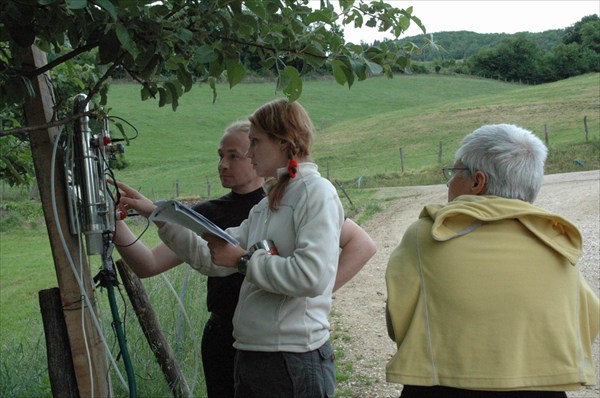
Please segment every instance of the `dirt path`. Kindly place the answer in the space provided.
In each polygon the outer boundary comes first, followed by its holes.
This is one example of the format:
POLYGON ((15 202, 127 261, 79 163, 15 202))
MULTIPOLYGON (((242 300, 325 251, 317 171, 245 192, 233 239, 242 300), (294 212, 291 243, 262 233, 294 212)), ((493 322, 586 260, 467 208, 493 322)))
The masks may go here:
MULTIPOLYGON (((333 334, 344 337, 335 340, 335 344, 343 349, 345 356, 339 363, 352 364, 351 379, 338 385, 338 392, 352 392, 352 398, 377 398, 400 397, 401 385, 385 383, 385 365, 395 351, 394 343, 387 336, 384 313, 386 293, 384 275, 390 253, 398 245, 405 230, 417 217, 423 206, 430 203, 445 203, 447 191, 444 185, 429 186, 389 188, 381 191, 376 198, 387 204, 386 209, 363 226, 378 244, 378 252, 359 274, 334 296, 333 334)), ((584 250, 580 265, 589 283, 599 292, 600 269, 599 237, 600 170, 561 174, 547 176, 535 205, 557 213, 572 221, 582 232, 584 239, 584 250)), ((595 344, 595 359, 597 382, 595 387, 569 393, 569 397, 600 398, 600 367, 600 354, 598 338, 595 344)))

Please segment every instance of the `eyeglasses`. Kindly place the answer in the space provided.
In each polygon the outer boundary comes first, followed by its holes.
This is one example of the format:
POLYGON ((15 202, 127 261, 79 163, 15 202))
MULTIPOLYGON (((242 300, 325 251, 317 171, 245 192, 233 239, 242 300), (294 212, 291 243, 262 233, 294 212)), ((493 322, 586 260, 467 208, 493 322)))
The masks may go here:
POLYGON ((453 176, 454 176, 456 171, 466 170, 470 169, 466 167, 442 167, 443 174, 446 180, 446 181, 450 181, 453 176))

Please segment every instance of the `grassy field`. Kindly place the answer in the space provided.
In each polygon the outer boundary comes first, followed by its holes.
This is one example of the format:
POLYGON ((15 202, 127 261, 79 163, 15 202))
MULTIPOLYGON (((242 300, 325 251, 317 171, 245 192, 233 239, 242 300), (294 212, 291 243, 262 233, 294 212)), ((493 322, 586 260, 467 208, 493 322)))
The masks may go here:
MULTIPOLYGON (((333 180, 366 182, 386 176, 395 176, 392 184, 414 184, 413 175, 423 174, 421 169, 438 165, 440 142, 442 149, 442 163, 450 162, 462 137, 483 124, 494 123, 512 123, 530 129, 543 139, 547 125, 550 147, 564 147, 584 141, 583 118, 587 115, 590 139, 599 137, 598 73, 546 85, 526 86, 489 80, 430 75, 397 76, 393 79, 374 78, 355 84, 350 90, 331 81, 307 81, 300 101, 309 112, 318 130, 313 155, 323 174, 333 180), (400 162, 400 147, 404 158, 404 174, 400 162)), ((158 108, 156 101, 139 102, 139 87, 131 85, 114 85, 110 91, 112 113, 124 118, 138 129, 139 135, 126 149, 126 156, 131 166, 117 174, 118 178, 134 185, 153 198, 172 197, 176 192, 176 181, 180 196, 214 197, 221 194, 216 169, 215 149, 224 127, 232 121, 246 117, 262 103, 278 97, 273 83, 239 85, 231 90, 224 85, 219 87, 217 101, 213 105, 208 86, 196 87, 183 97, 175 114, 170 107, 158 108)), ((423 181, 427 183, 441 182, 441 174, 436 171, 436 180, 423 181)))
MULTIPOLYGON (((386 205, 370 199, 379 186, 431 184, 443 182, 439 163, 450 163, 462 137, 485 123, 514 123, 532 130, 543 139, 548 129, 550 154, 547 165, 547 173, 600 168, 600 122, 599 73, 539 86, 526 86, 495 81, 434 75, 398 76, 393 79, 373 78, 356 84, 350 90, 331 81, 306 81, 301 101, 312 117, 318 130, 313 156, 324 175, 344 185, 350 199, 340 194, 348 215, 362 220, 386 205), (589 142, 584 141, 583 116, 587 116, 589 142), (400 163, 400 147, 404 157, 404 172, 400 163), (437 159, 441 142, 441 162, 437 159)), ((262 103, 280 97, 273 83, 241 84, 231 90, 226 86, 219 86, 217 102, 213 104, 210 88, 200 85, 184 96, 176 113, 169 107, 159 109, 155 101, 140 102, 138 86, 124 84, 112 85, 110 93, 111 114, 121 117, 136 128, 140 134, 125 148, 129 168, 116 171, 116 178, 134 186, 153 199, 174 197, 177 180, 180 197, 206 198, 222 195, 216 171, 216 147, 225 125, 247 116, 262 103)), ((39 203, 13 199, 19 192, 3 190, 0 202, 0 397, 50 396, 45 359, 45 347, 37 296, 39 290, 55 286, 56 279, 45 227, 39 218, 39 203)), ((185 374, 192 380, 197 365, 191 348, 196 343, 189 327, 182 326, 176 301, 169 284, 179 293, 186 277, 185 266, 167 273, 170 283, 159 277, 144 281, 166 332, 174 345, 178 342, 186 347, 181 353, 185 374)), ((129 307, 126 324, 130 348, 135 354, 136 372, 143 386, 142 397, 165 391, 164 382, 129 307)), ((204 299, 205 279, 193 272, 185 301, 195 332, 199 335, 206 316, 204 299)), ((157 243, 156 233, 151 228, 142 238, 149 246, 157 243)), ((97 293, 105 316, 109 314, 105 295, 97 293)), ((92 270, 99 269, 98 259, 91 258, 92 270)), ((123 395, 123 390, 115 379, 116 394, 123 395)), ((134 226, 140 232, 145 225, 135 221, 134 226)), ((106 335, 112 335, 106 316, 106 335)), ((199 398, 203 389, 200 383, 197 388, 199 398)), ((121 299, 122 312, 127 308, 121 299)))

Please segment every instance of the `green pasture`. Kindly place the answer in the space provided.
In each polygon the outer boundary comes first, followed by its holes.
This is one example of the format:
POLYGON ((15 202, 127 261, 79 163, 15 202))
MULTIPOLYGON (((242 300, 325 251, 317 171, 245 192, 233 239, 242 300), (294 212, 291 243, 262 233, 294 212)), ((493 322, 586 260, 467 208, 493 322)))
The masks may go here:
MULTIPOLYGON (((590 74, 550 84, 531 86, 489 80, 435 75, 401 75, 393 79, 373 78, 355 84, 350 90, 330 80, 306 81, 300 101, 314 120, 317 133, 313 156, 323 174, 344 187, 348 197, 339 191, 347 214, 360 222, 385 207, 386 202, 371 200, 379 187, 443 183, 440 164, 450 162, 463 136, 486 123, 513 123, 532 130, 543 140, 547 128, 550 152, 546 172, 553 173, 600 168, 600 119, 599 74, 590 74), (590 139, 585 140, 583 120, 586 115, 590 139), (404 172, 400 162, 400 148, 403 154, 404 172)), ((223 130, 230 122, 246 117, 264 102, 280 97, 274 82, 241 84, 231 89, 224 85, 218 86, 217 101, 212 103, 212 93, 207 85, 198 84, 182 97, 176 113, 169 107, 159 108, 156 101, 140 102, 139 85, 115 83, 110 90, 110 114, 122 118, 136 128, 139 134, 126 148, 127 169, 115 170, 116 178, 137 188, 152 199, 175 197, 199 199, 219 196, 224 192, 218 181, 216 147, 223 130)), ((45 346, 38 303, 38 291, 58 285, 39 203, 18 197, 27 197, 26 191, 3 188, 0 204, 0 397, 50 396, 46 367, 45 346)), ((195 273, 190 274, 184 302, 192 327, 182 322, 176 298, 185 283, 187 266, 166 273, 167 281, 161 277, 148 278, 144 282, 165 331, 181 359, 184 372, 191 383, 197 370, 194 346, 206 319, 205 302, 205 278, 195 273)), ((119 299, 142 396, 168 396, 165 383, 141 332, 127 298, 119 299)), ((107 335, 114 352, 118 351, 110 325, 106 294, 98 289, 96 293, 107 335)), ((156 232, 151 227, 141 239, 149 245, 157 243, 156 232)), ((340 377, 351 377, 351 365, 339 360, 340 377)), ((140 234, 146 225, 142 220, 131 219, 132 227, 140 234)), ((117 396, 125 395, 118 379, 112 378, 117 396)), ((195 396, 203 397, 201 369, 195 396)), ((89 261, 94 274, 101 267, 96 257, 89 261)), ((130 139, 136 133, 124 124, 130 139)), ((112 126, 113 136, 118 137, 117 128, 112 126)))
MULTIPOLYGON (((386 175, 404 175, 404 181, 397 177, 394 183, 404 185, 414 183, 409 177, 430 166, 438 166, 440 142, 442 163, 450 162, 463 136, 486 123, 512 123, 530 129, 543 139, 547 127, 550 147, 564 147, 585 141, 583 119, 587 116, 590 139, 599 139, 598 73, 544 85, 529 86, 490 80, 434 75, 402 75, 389 79, 382 77, 359 82, 349 89, 330 80, 306 81, 300 101, 309 112, 318 130, 313 155, 322 172, 332 180, 368 182, 386 175), (403 152, 404 172, 401 167, 400 148, 403 152)), ((264 102, 282 96, 275 92, 275 82, 242 84, 230 89, 225 85, 218 86, 216 103, 212 103, 212 95, 208 86, 199 84, 183 97, 176 112, 169 107, 159 108, 156 101, 140 102, 139 86, 127 84, 112 85, 110 93, 111 114, 121 117, 136 127, 140 135, 126 147, 126 157, 131 166, 117 173, 118 178, 140 189, 152 198, 172 197, 178 192, 180 196, 213 197, 222 194, 216 170, 217 163, 216 148, 224 127, 233 121, 246 117, 264 102)), ((417 183, 442 183, 440 173, 433 179, 417 183)))

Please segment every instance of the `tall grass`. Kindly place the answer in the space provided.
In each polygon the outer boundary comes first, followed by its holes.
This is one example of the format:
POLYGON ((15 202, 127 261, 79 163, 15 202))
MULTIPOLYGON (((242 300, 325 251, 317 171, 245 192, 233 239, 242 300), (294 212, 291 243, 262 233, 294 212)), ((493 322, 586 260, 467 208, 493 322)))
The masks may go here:
MULTIPOLYGON (((532 130, 542 139, 547 126, 550 151, 546 171, 551 173, 600 168, 598 73, 540 86, 524 86, 493 81, 443 76, 398 76, 393 79, 375 78, 358 83, 349 90, 331 81, 306 81, 301 101, 313 119, 318 131, 313 155, 323 174, 344 188, 348 197, 339 192, 347 214, 362 221, 385 207, 386 202, 372 200, 373 194, 382 186, 438 184, 442 182, 441 163, 450 163, 462 137, 485 123, 514 123, 532 130), (588 115, 589 141, 584 140, 583 118, 588 115), (399 148, 403 149, 405 168, 401 170, 399 148), (442 142, 442 160, 438 161, 439 142, 442 142)), ((223 193, 216 172, 216 147, 225 126, 233 121, 247 116, 262 103, 280 96, 272 83, 238 85, 233 90, 219 85, 217 102, 213 104, 209 88, 201 85, 182 97, 180 107, 175 113, 169 108, 158 108, 155 101, 139 102, 139 86, 123 84, 112 85, 110 95, 111 113, 124 118, 140 132, 125 150, 130 167, 116 172, 117 178, 137 188, 153 199, 175 196, 175 182, 179 181, 180 196, 199 198, 216 197, 223 193)), ((0 206, 0 397, 50 396, 45 349, 37 292, 57 284, 45 227, 39 213, 39 204, 16 199, 18 191, 3 188, 0 206)), ((178 352, 185 375, 192 385, 196 371, 193 331, 198 339, 206 320, 205 299, 205 277, 191 272, 184 303, 192 324, 181 323, 177 301, 166 281, 160 277, 143 280, 170 343, 178 352)), ((119 301, 141 396, 169 396, 166 384, 125 297, 119 301)), ((111 329, 107 298, 101 289, 95 293, 112 353, 117 356, 118 349, 111 329)), ((186 277, 186 267, 179 267, 165 274, 179 296, 186 277)), ((150 246, 159 242, 152 228, 141 239, 150 246)), ((202 374, 200 370, 195 396, 203 398, 202 374)), ((113 383, 117 396, 127 395, 113 374, 113 383)), ((140 234, 145 223, 133 221, 132 226, 140 234)), ((353 370, 351 364, 345 363, 339 377, 353 370)), ((99 269, 98 258, 91 258, 92 273, 99 269)))

